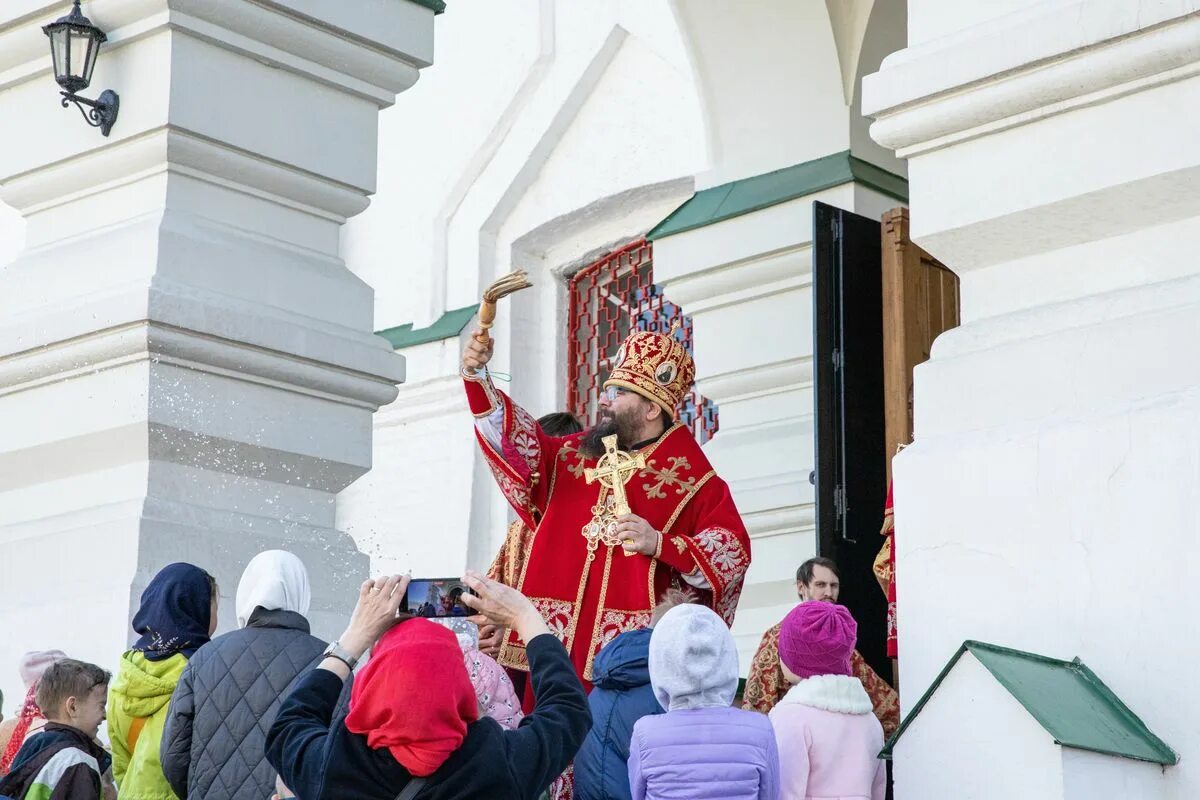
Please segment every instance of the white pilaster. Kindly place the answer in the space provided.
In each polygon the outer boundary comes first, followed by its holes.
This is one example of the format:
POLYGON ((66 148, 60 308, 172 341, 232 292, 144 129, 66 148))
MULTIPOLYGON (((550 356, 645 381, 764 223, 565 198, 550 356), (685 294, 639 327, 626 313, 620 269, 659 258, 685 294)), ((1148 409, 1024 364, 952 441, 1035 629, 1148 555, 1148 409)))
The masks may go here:
POLYGON ((149 577, 166 562, 185 559, 215 572, 222 586, 222 628, 232 626, 235 581, 256 551, 283 546, 304 558, 314 583, 314 632, 334 636, 368 561, 334 525, 334 495, 371 467, 371 413, 394 397, 404 364, 372 330, 372 289, 347 271, 338 253, 340 226, 365 208, 375 185, 377 116, 432 60, 433 10, 410 0, 230 4, 216 0, 92 0, 82 10, 108 35, 87 97, 109 87, 121 93, 120 116, 109 139, 60 106, 41 25, 67 12, 69 2, 12 0, 0 12, 0 198, 25 217, 26 247, 0 273, 0 609, 7 625, 0 662, 11 664, 22 650, 50 646, 111 666, 127 638, 130 610, 149 577))
MULTIPOLYGON (((954 5, 951 28, 935 25, 942 0, 910 0, 913 38, 864 83, 864 111, 875 116, 874 138, 909 159, 912 234, 918 243, 961 275, 962 326, 942 336, 915 378, 915 443, 895 460, 902 702, 907 712, 957 646, 969 637, 1066 658, 1078 655, 1161 737, 1184 757, 1166 772, 1161 797, 1192 797, 1200 790, 1200 774, 1187 756, 1200 748, 1195 719, 1200 701, 1177 689, 1173 666, 1194 660, 1193 622, 1200 613, 1195 564, 1200 480, 1200 373, 1200 271, 1194 254, 1200 225, 1200 138, 1200 3, 1131 3, 1109 0, 954 5)), ((938 762, 958 760, 952 727, 990 725, 964 706, 933 748, 911 749, 896 764, 898 799, 931 797, 925 778, 938 762)))
POLYGON ((734 627, 744 675, 763 631, 777 623, 796 602, 795 568, 816 553, 814 491, 808 477, 814 466, 812 363, 812 203, 819 201, 876 219, 899 202, 853 182, 654 241, 655 277, 669 299, 693 318, 699 392, 719 405, 720 431, 704 448, 717 471, 729 484, 752 538, 753 559, 734 627))

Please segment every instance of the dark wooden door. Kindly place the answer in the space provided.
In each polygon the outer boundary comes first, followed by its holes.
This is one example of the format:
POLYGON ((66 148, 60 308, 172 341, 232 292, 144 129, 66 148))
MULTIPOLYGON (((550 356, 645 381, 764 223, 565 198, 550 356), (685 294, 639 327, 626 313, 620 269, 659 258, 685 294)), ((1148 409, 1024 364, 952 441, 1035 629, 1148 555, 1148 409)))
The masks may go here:
POLYGON ((841 570, 841 600, 858 622, 859 651, 882 677, 893 674, 886 653, 886 603, 871 568, 882 541, 879 534, 886 495, 887 458, 885 443, 881 253, 881 222, 820 203, 814 203, 813 254, 814 349, 813 356, 816 473, 817 554, 835 559, 841 570))

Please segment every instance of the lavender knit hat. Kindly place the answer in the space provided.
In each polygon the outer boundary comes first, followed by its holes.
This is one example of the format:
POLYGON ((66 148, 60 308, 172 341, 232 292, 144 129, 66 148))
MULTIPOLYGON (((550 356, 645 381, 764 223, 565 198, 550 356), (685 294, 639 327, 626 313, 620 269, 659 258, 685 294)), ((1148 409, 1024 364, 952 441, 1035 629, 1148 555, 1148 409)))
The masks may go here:
POLYGON ((783 665, 801 679, 819 675, 852 675, 851 656, 856 644, 857 624, 845 607, 830 602, 810 601, 801 603, 789 613, 782 623, 779 638, 779 654, 783 665))

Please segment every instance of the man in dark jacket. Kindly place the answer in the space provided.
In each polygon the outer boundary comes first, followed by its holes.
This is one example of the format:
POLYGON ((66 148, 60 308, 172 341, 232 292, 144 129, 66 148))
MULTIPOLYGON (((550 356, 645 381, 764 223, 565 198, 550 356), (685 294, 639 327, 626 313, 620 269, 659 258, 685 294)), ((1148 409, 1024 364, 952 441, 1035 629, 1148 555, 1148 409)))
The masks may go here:
POLYGON ((588 697, 593 724, 574 762, 575 800, 631 800, 627 766, 634 723, 641 717, 664 713, 653 692, 648 667, 650 639, 655 625, 670 610, 679 605, 696 602, 697 596, 687 590, 667 589, 661 601, 652 611, 650 627, 624 633, 617 636, 598 653, 593 665, 594 685, 588 697))
POLYGON ((275 790, 276 771, 265 759, 265 735, 297 677, 317 663, 327 643, 310 635, 306 614, 310 596, 307 573, 297 557, 283 551, 268 551, 255 556, 244 573, 237 592, 237 612, 240 629, 217 637, 199 649, 189 662, 170 701, 160 754, 164 774, 176 795, 184 800, 239 800, 243 798, 268 798, 275 790))

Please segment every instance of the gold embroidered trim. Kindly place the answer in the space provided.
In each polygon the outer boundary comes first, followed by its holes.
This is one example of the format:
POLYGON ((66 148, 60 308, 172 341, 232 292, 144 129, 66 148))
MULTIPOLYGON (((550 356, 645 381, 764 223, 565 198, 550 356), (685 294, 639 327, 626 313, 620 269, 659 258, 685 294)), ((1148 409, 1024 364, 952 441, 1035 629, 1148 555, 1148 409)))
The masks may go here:
MULTIPOLYGON (((596 654, 602 617, 605 610, 612 610, 605 608, 607 590, 614 553, 613 545, 607 545, 604 568, 598 601, 596 606, 597 610, 583 676, 585 680, 591 681, 593 674, 593 661, 596 654)), ((582 587, 581 585, 580 603, 582 599, 582 587)))
POLYGON ((494 413, 501 404, 499 397, 489 374, 485 371, 482 378, 478 372, 474 373, 467 372, 465 368, 460 368, 460 375, 464 380, 479 384, 483 390, 488 400, 491 405, 487 411, 473 414, 474 418, 479 419, 487 417, 494 413))
POLYGON ((671 541, 677 549, 679 554, 682 555, 687 549, 687 543, 681 536, 671 537, 671 541))
MULTIPOLYGON (((580 584, 564 643, 566 648, 570 654, 576 636, 580 611, 585 590, 590 577, 590 568, 596 556, 596 543, 590 541, 581 577, 580 584)), ((602 607, 603 595, 600 602, 602 607)), ((607 563, 605 575, 607 576, 607 563)))
POLYGON ((500 656, 497 660, 502 666, 527 672, 529 671, 529 665, 525 646, 506 642, 502 646, 500 656))
POLYGON ((688 494, 680 503, 664 527, 662 532, 665 536, 670 530, 691 500, 715 474, 715 470, 711 470, 692 486, 688 494))
POLYGON ((693 477, 681 479, 678 472, 692 469, 687 456, 673 456, 668 458, 669 466, 661 470, 656 468, 653 460, 649 461, 643 472, 649 472, 653 477, 657 478, 657 482, 643 484, 642 488, 646 493, 647 499, 667 499, 667 493, 663 491, 664 487, 669 486, 674 489, 677 495, 682 495, 691 487, 695 485, 697 479, 693 477))

